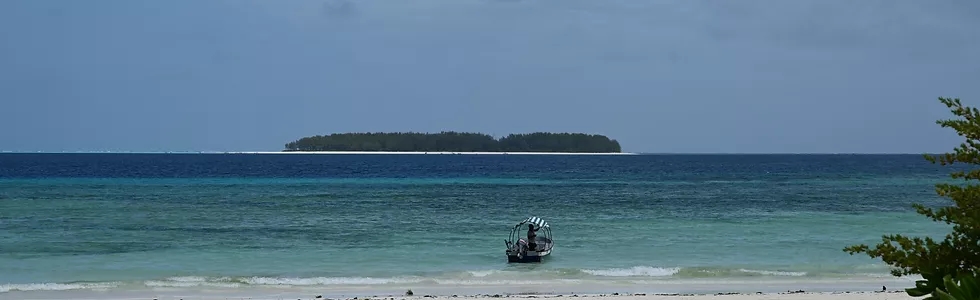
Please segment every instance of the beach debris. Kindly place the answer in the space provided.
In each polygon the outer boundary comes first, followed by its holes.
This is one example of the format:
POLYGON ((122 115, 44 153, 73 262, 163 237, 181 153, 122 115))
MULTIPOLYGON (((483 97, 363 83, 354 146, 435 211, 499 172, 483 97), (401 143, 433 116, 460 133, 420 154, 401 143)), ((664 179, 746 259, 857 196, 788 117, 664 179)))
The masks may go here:
POLYGON ((318 295, 314 298, 319 299, 323 298, 322 295, 318 295))
POLYGON ((405 294, 407 296, 411 296, 415 294, 413 292, 410 288, 405 294))

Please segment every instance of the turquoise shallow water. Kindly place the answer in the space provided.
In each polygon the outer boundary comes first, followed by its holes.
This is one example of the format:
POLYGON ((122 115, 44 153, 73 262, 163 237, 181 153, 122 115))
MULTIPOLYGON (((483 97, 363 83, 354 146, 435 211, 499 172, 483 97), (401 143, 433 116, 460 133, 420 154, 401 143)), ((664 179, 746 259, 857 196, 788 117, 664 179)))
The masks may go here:
POLYGON ((162 287, 249 288, 259 286, 384 286, 603 283, 647 285, 667 282, 762 281, 890 280, 886 266, 865 256, 850 256, 840 249, 854 243, 876 243, 884 233, 940 235, 947 229, 913 213, 913 201, 935 206, 947 203, 935 195, 933 184, 945 180, 949 169, 933 166, 917 155, 734 155, 545 156, 249 155, 188 154, 172 155, 99 154, 0 154, 0 293, 71 289, 148 289, 162 287), (529 216, 540 216, 551 224, 556 244, 554 254, 541 264, 507 264, 502 251, 511 226, 529 216))

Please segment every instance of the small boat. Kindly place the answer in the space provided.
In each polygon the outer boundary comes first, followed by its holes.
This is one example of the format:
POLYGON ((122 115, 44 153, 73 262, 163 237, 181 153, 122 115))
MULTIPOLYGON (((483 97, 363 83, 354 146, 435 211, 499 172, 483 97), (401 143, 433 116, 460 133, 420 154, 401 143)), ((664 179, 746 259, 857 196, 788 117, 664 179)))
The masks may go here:
POLYGON ((509 239, 504 241, 507 247, 506 253, 508 258, 508 262, 516 262, 520 263, 531 262, 539 262, 551 253, 553 248, 553 243, 551 233, 550 226, 547 222, 540 218, 532 216, 515 225, 511 232, 509 239), (531 225, 536 231, 534 242, 534 248, 532 249, 526 235, 527 231, 531 225))

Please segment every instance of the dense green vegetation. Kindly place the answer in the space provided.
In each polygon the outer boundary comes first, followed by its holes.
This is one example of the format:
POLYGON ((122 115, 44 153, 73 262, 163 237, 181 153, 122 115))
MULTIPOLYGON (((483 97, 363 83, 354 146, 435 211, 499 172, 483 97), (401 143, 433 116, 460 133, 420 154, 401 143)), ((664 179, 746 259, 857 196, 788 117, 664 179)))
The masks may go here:
POLYGON ((540 132, 524 134, 511 134, 498 140, 487 134, 456 132, 424 133, 406 132, 408 133, 346 133, 305 137, 285 145, 285 151, 391 151, 408 152, 412 151, 433 152, 559 152, 582 153, 604 153, 621 152, 620 143, 602 135, 575 133, 552 133, 540 132))
MULTIPOLYGON (((980 170, 950 172, 952 178, 962 180, 962 184, 936 184, 937 195, 952 199, 952 205, 933 210, 918 203, 914 205, 918 213, 935 221, 953 225, 951 230, 941 242, 931 238, 911 237, 898 234, 884 235, 881 242, 873 248, 863 244, 847 247, 843 250, 851 254, 864 253, 873 258, 880 258, 894 268, 892 274, 896 276, 919 274, 923 277, 914 288, 906 289, 907 294, 914 297, 928 296, 925 299, 980 299, 980 289, 976 285, 980 264, 980 185, 969 184, 969 180, 980 180, 980 170)), ((959 119, 938 120, 937 125, 955 130, 965 141, 951 153, 934 156, 926 155, 928 161, 946 166, 961 163, 966 166, 980 164, 980 110, 962 105, 959 99, 939 98, 959 119)))

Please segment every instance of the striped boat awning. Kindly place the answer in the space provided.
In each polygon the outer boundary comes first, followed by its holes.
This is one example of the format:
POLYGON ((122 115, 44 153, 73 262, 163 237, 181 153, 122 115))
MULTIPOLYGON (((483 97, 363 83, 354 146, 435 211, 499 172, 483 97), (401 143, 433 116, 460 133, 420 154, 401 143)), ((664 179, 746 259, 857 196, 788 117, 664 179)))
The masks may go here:
POLYGON ((547 222, 540 218, 536 217, 529 217, 529 218, 523 221, 522 223, 529 223, 534 224, 536 228, 549 227, 551 226, 547 223, 547 222))

